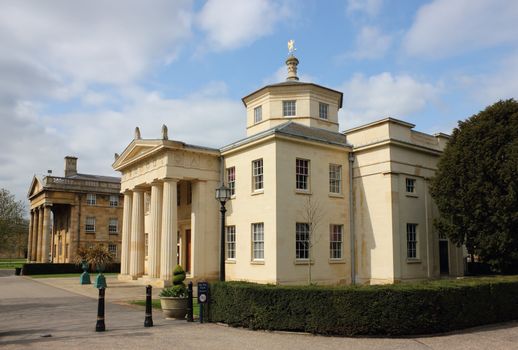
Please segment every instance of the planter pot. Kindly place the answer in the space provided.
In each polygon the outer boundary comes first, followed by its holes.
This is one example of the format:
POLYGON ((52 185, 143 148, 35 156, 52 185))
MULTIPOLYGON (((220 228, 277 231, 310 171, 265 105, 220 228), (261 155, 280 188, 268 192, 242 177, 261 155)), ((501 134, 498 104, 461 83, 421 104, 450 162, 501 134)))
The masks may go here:
POLYGON ((160 297, 161 305, 162 310, 165 317, 169 319, 184 319, 187 313, 188 303, 188 297, 160 297))

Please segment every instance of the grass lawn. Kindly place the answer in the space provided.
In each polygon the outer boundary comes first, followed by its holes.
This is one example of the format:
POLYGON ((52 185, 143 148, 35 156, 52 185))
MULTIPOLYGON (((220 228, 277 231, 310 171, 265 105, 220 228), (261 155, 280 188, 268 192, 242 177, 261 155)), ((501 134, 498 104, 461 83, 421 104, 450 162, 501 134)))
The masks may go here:
MULTIPOLYGON (((199 306, 196 298, 193 298, 193 312, 194 316, 199 316, 199 306)), ((152 307, 155 309, 161 309, 160 299, 153 299, 152 302, 152 307)), ((130 301, 130 304, 145 306, 145 300, 132 300, 134 301, 130 301)))
POLYGON ((27 260, 25 259, 19 259, 3 258, 1 259, 0 260, 0 269, 13 269, 18 267, 21 268, 23 264, 27 262, 27 260))
MULTIPOLYGON (((69 273, 65 274, 50 274, 32 275, 28 275, 28 277, 39 279, 37 278, 56 278, 71 277, 75 277, 79 278, 81 274, 79 273, 69 273)), ((117 273, 104 273, 105 276, 108 276, 117 275, 117 273)), ((90 275, 93 279, 98 274, 96 273, 90 273, 90 275)))

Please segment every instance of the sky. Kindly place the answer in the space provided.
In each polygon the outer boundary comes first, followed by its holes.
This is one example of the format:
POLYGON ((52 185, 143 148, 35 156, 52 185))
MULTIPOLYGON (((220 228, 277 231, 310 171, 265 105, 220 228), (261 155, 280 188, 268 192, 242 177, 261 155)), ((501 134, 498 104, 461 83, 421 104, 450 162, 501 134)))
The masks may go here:
POLYGON ((135 127, 139 125, 143 138, 160 138, 162 124, 168 125, 170 139, 203 146, 221 147, 245 136, 245 108, 240 99, 266 84, 284 81, 286 77, 287 40, 294 39, 300 79, 344 92, 343 108, 339 111, 340 131, 389 116, 415 124, 418 131, 451 133, 458 121, 468 118, 498 100, 518 97, 518 0, 336 0, 212 0, 206 1, 172 0, 76 0, 0 0, 0 182, 1 186, 26 203, 28 189, 34 174, 43 175, 52 170, 54 176, 63 176, 64 156, 78 156, 78 172, 117 176, 111 167, 115 153, 121 153, 133 138, 135 127))

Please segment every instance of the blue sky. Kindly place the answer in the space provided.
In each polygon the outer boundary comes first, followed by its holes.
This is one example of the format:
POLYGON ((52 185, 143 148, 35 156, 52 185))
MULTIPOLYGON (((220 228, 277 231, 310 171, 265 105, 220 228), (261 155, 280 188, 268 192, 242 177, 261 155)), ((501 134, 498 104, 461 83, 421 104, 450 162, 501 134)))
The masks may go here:
POLYGON ((301 79, 344 91, 344 105, 340 113, 340 130, 390 116, 414 123, 418 131, 450 133, 458 120, 466 119, 497 100, 518 96, 518 2, 513 0, 434 0, 430 1, 380 0, 346 0, 340 1, 296 0, 127 1, 3 0, 0 15, 0 146, 4 151, 0 156, 0 185, 24 200, 33 174, 43 174, 51 168, 56 176, 62 175, 64 155, 79 156, 79 172, 118 175, 111 170, 114 152, 121 153, 131 140, 135 126, 140 126, 144 138, 158 138, 162 124, 168 124, 170 138, 207 146, 218 147, 244 137, 245 111, 240 98, 265 84, 284 80, 288 39, 295 39, 301 79))

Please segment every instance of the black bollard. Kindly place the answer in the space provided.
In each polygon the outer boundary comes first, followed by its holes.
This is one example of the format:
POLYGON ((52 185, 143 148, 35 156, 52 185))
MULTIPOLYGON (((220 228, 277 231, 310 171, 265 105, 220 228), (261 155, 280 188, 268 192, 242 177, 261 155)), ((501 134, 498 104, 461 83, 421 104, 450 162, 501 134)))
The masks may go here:
POLYGON ((98 309, 97 318, 96 328, 95 330, 96 332, 100 332, 105 331, 105 323, 104 319, 105 311, 105 288, 100 288, 99 291, 98 309))
POLYGON ((150 285, 146 286, 146 309, 144 327, 151 327, 153 326, 152 313, 152 287, 153 286, 150 285))
POLYGON ((192 322, 194 321, 193 314, 193 284, 191 280, 188 285, 188 299, 187 318, 187 322, 192 322))

